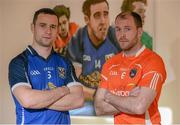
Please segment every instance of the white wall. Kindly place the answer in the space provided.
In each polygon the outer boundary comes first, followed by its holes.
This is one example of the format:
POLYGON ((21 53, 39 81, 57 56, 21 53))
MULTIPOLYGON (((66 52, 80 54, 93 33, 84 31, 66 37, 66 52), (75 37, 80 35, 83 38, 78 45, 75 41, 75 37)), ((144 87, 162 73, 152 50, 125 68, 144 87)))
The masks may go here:
MULTIPOLYGON (((8 65, 11 58, 15 56, 22 51, 23 51, 26 46, 31 43, 32 39, 32 35, 30 29, 30 25, 34 11, 40 8, 45 7, 53 7, 57 4, 64 4, 70 7, 72 13, 71 17, 73 21, 77 22, 82 25, 84 25, 83 15, 81 11, 82 0, 0 0, 0 123, 15 123, 14 103, 10 94, 8 82, 8 65)), ((145 24, 145 30, 149 32, 154 38, 154 49, 162 56, 165 61, 168 71, 168 79, 165 84, 160 101, 160 106, 166 106, 170 107, 173 111, 173 123, 180 123, 178 116, 180 116, 180 111, 178 105, 180 105, 179 99, 180 95, 180 78, 178 78, 180 71, 180 56, 177 54, 180 53, 180 13, 180 0, 149 0, 149 2, 145 24)), ((117 14, 120 10, 121 2, 123 0, 109 0, 110 4, 110 16, 111 24, 113 24, 114 19, 117 14)))
POLYGON ((156 28, 155 30, 156 34, 156 39, 155 48, 158 53, 162 56, 166 64, 167 71, 168 75, 168 78, 165 84, 160 100, 160 105, 163 106, 169 106, 173 111, 173 119, 174 123, 180 123, 180 118, 179 120, 180 112, 180 107, 179 109, 180 101, 180 54, 179 56, 180 50, 180 13, 179 15, 180 9, 180 1, 178 0, 158 0, 156 3, 156 16, 155 14, 156 28))
MULTIPOLYGON (((0 31, 0 81, 3 82, 1 81, 2 79, 2 51, 1 47, 2 43, 2 34, 1 30, 0 31)), ((0 100, 2 100, 2 84, 1 82, 0 85, 0 100)), ((1 24, 2 26, 1 20, 1 16, 2 18, 1 13, 2 11, 0 6, 0 29, 1 29, 2 29, 1 24)), ((2 112, 2 103, 0 103, 0 112, 2 112)), ((2 121, 2 117, 0 117, 0 121, 2 121)), ((1 1, 0 4, 1 6, 1 1)))

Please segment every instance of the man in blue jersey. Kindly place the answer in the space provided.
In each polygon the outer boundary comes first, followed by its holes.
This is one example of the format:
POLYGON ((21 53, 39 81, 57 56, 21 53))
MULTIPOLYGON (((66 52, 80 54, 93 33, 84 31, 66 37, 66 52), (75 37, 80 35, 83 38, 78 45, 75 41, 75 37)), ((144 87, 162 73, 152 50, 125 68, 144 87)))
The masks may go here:
POLYGON ((70 124, 70 118, 68 110, 78 108, 83 105, 84 99, 81 85, 77 81, 75 74, 74 69, 70 61, 62 57, 58 54, 52 49, 52 45, 56 38, 58 31, 58 20, 57 16, 52 9, 47 8, 43 8, 35 12, 31 28, 33 35, 33 41, 32 45, 27 47, 27 49, 13 59, 12 60, 9 65, 9 81, 13 97, 16 107, 16 113, 17 117, 16 122, 18 124, 70 124))
POLYGON ((75 115, 95 115, 95 113, 93 103, 93 96, 98 86, 100 79, 100 73, 102 66, 105 62, 106 60, 110 58, 117 53, 120 49, 120 48, 115 38, 114 29, 111 27, 109 27, 109 5, 107 1, 108 0, 85 0, 83 4, 82 10, 84 14, 84 17, 86 25, 78 30, 76 35, 72 38, 68 46, 68 50, 70 59, 74 62, 74 64, 76 71, 77 77, 79 73, 79 79, 83 85, 83 89, 85 97, 86 103, 85 101, 85 105, 83 108, 77 109, 70 111, 70 114, 75 115))

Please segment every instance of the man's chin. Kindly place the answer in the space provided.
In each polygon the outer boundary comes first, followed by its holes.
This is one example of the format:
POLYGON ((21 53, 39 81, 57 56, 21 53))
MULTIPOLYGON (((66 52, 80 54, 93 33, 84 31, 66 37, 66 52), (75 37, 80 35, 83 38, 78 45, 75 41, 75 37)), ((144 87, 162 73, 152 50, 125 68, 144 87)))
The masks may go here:
POLYGON ((99 39, 102 41, 104 41, 106 38, 106 36, 104 36, 99 39))

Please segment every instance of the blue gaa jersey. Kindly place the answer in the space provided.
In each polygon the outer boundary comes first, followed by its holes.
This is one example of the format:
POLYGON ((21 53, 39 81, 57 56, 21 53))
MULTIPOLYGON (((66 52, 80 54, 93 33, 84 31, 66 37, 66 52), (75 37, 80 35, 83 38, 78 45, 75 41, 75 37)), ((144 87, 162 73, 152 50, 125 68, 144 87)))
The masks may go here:
POLYGON ((102 67, 106 60, 107 60, 113 56, 117 53, 118 53, 118 50, 114 45, 109 39, 107 36, 106 38, 101 45, 97 48, 93 45, 88 36, 88 33, 86 29, 84 32, 84 38, 83 42, 84 40, 83 47, 84 49, 82 65, 83 69, 82 71, 82 75, 86 75, 90 74, 95 71, 101 71, 102 67))
POLYGON ((84 27, 78 30, 75 36, 73 36, 69 44, 68 45, 68 54, 70 59, 74 62, 75 62, 79 63, 82 67, 82 72, 79 78, 80 81, 86 86, 90 88, 97 89, 100 79, 100 73, 103 65, 106 61, 107 60, 116 54, 121 51, 121 49, 116 39, 115 40, 114 28, 110 27, 109 28, 108 33, 106 39, 102 42, 100 46, 97 47, 93 45, 93 44, 89 38, 87 28, 87 26, 84 27))
MULTIPOLYGON (((77 79, 75 75, 74 69, 71 63, 71 62, 64 58, 59 55, 52 50, 51 55, 46 59, 45 59, 38 55, 36 51, 30 46, 28 46, 28 48, 22 53, 16 57, 10 62, 9 67, 9 80, 10 86, 12 91, 17 87, 21 85, 29 86, 33 89, 38 90, 48 90, 52 89, 56 87, 65 86, 70 84, 74 84, 77 79)), ((17 118, 16 120, 17 124, 70 124, 70 119, 69 112, 67 111, 59 111, 47 109, 46 108, 40 109, 28 109, 23 107, 17 100, 13 94, 13 98, 15 102, 16 108, 16 114, 17 118)))

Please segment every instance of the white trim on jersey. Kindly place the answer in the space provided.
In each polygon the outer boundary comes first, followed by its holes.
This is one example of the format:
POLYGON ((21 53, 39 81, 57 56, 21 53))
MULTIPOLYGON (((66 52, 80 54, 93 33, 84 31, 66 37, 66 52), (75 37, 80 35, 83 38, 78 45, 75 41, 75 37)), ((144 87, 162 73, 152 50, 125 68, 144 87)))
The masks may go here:
POLYGON ((156 72, 158 71, 151 71, 149 72, 144 74, 142 77, 143 78, 150 74, 154 74, 150 82, 150 88, 154 90, 156 90, 157 85, 159 78, 162 82, 163 78, 162 80, 162 74, 158 73, 156 72))
POLYGON ((107 82, 108 78, 107 77, 102 74, 101 73, 102 78, 104 78, 107 82))
MULTIPOLYGON (((145 49, 146 48, 144 44, 135 55, 135 57, 138 57, 145 49)), ((123 57, 127 56, 126 55, 123 51, 123 57)))
POLYGON ((27 47, 28 51, 33 55, 33 53, 29 47, 27 47))
POLYGON ((154 90, 156 90, 156 88, 159 78, 160 75, 157 73, 156 72, 151 80, 150 87, 151 88, 154 90))
POLYGON ((24 111, 24 107, 22 107, 22 112, 21 112, 22 114, 22 118, 21 125, 24 125, 25 118, 24 111))
POLYGON ((108 70, 112 70, 111 69, 120 65, 122 64, 117 64, 115 65, 111 65, 111 68, 110 66, 108 70))
POLYGON ((148 75, 152 73, 156 73, 156 71, 151 71, 146 73, 141 77, 143 78, 148 75))
POLYGON ((84 86, 79 82, 71 82, 67 84, 67 87, 78 86, 76 85, 84 86))
POLYGON ((136 53, 135 57, 139 56, 145 49, 146 48, 145 45, 143 45, 140 50, 136 53))
POLYGON ((18 83, 12 86, 11 91, 13 92, 15 88, 17 88, 19 86, 30 86, 28 87, 32 88, 30 84, 29 83, 21 82, 19 83, 18 83))

